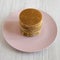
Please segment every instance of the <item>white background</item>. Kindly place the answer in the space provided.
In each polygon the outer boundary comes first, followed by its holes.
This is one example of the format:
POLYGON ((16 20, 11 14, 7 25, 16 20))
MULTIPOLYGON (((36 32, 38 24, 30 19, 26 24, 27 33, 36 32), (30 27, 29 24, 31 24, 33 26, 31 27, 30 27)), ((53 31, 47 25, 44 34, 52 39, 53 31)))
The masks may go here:
POLYGON ((0 60, 60 60, 60 0, 0 0, 0 60), (31 7, 43 10, 44 11, 51 15, 54 19, 57 25, 58 31, 57 36, 55 40, 49 47, 42 51, 33 53, 25 53, 16 51, 7 44, 4 40, 2 33, 2 28, 3 22, 4 22, 6 17, 12 12, 20 9, 26 8, 30 7, 31 7))

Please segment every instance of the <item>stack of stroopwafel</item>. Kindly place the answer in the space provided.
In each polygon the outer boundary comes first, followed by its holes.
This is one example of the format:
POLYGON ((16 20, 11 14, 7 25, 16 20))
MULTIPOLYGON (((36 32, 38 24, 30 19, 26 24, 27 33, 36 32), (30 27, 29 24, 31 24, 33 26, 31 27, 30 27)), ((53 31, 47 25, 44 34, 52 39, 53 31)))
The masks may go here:
POLYGON ((40 33, 40 31, 42 24, 42 16, 41 12, 36 9, 30 8, 28 9, 26 9, 21 12, 19 16, 19 21, 20 29, 23 35, 28 36, 32 36, 36 35, 40 33))

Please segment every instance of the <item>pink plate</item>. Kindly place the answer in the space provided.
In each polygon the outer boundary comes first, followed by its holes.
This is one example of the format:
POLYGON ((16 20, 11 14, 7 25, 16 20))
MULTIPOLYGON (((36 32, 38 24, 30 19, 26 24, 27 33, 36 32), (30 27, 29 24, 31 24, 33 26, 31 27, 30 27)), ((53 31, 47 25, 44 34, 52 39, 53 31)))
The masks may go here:
POLYGON ((7 43, 14 48, 20 51, 28 52, 32 52, 41 51, 42 49, 47 47, 48 46, 54 41, 57 34, 57 28, 56 24, 52 18, 50 18, 52 17, 47 14, 48 13, 42 12, 43 18, 43 22, 41 30, 41 33, 39 35, 32 37, 28 37, 21 35, 19 27, 19 21, 18 23, 19 19, 18 17, 19 13, 18 15, 19 12, 13 12, 15 13, 11 13, 7 18, 5 22, 4 23, 3 28, 2 32, 3 30, 3 35, 7 43))

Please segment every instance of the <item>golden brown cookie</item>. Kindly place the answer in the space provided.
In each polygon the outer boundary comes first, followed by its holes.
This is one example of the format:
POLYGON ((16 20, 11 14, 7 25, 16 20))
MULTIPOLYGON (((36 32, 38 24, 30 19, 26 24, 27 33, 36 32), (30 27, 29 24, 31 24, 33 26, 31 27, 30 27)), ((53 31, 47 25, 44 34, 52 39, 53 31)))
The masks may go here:
POLYGON ((40 31, 42 23, 42 16, 41 12, 36 9, 30 8, 28 9, 26 9, 22 11, 19 15, 19 22, 20 28, 23 33, 23 35, 29 36, 33 36, 37 34, 38 31, 40 31))

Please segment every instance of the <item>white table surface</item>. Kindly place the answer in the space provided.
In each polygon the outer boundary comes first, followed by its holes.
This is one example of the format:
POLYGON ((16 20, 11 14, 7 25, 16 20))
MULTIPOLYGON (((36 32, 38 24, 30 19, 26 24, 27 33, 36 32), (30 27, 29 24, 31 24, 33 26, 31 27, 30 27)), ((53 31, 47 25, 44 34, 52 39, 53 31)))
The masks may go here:
POLYGON ((60 0, 0 0, 0 60, 60 60, 60 0), (2 26, 5 19, 11 12, 21 9, 25 8, 29 8, 27 7, 31 7, 43 10, 44 11, 51 15, 54 19, 57 25, 58 31, 57 36, 55 40, 49 47, 42 51, 33 53, 25 53, 16 51, 7 44, 4 40, 2 33, 2 26))

